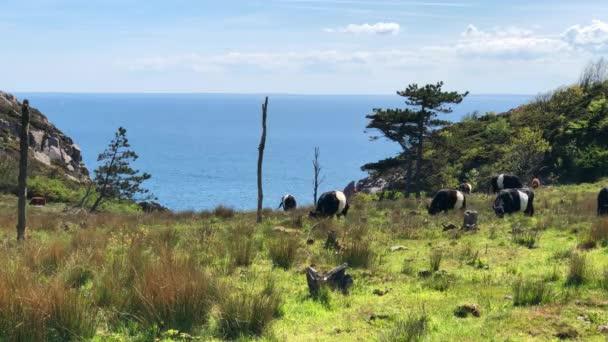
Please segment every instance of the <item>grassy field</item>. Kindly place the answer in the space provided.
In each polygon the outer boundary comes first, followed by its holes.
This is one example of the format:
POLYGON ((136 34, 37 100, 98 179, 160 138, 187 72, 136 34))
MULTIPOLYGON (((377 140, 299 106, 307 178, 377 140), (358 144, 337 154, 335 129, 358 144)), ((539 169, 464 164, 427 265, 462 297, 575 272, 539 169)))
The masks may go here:
POLYGON ((467 198, 468 208, 480 211, 478 231, 442 230, 448 224, 462 225, 462 211, 428 217, 424 201, 406 200, 374 202, 370 196, 357 196, 346 219, 318 221, 308 220, 306 208, 290 213, 266 211, 264 224, 255 225, 255 213, 237 213, 222 206, 211 212, 163 214, 125 214, 71 215, 61 212, 61 207, 29 208, 28 239, 22 245, 15 241, 14 197, 0 197, 0 340, 13 341, 75 340, 118 341, 257 339, 268 341, 417 341, 539 341, 563 339, 605 341, 607 336, 600 326, 608 324, 608 220, 595 217, 595 202, 599 184, 547 188, 536 190, 536 217, 530 218, 517 214, 498 220, 491 211, 492 196, 476 193, 467 198), (312 264, 317 270, 326 271, 346 261, 355 282, 348 295, 326 289, 313 298, 308 294, 305 267, 312 264), (329 229, 337 232, 341 250, 323 248, 329 229), (403 250, 391 251, 391 246, 404 246, 403 250))

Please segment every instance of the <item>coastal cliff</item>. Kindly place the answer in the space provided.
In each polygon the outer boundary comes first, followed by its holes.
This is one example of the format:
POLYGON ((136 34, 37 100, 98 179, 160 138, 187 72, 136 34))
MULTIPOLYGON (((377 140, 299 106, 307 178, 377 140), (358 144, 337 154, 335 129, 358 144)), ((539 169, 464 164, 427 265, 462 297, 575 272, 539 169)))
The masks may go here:
MULTIPOLYGON (((32 169, 59 172, 72 181, 80 182, 89 179, 89 171, 83 162, 81 149, 75 142, 56 127, 37 109, 31 108, 31 116, 29 136, 30 149, 29 153, 31 162, 33 162, 32 169)), ((0 152, 12 158, 18 158, 19 134, 21 127, 21 102, 13 95, 0 90, 0 152)))

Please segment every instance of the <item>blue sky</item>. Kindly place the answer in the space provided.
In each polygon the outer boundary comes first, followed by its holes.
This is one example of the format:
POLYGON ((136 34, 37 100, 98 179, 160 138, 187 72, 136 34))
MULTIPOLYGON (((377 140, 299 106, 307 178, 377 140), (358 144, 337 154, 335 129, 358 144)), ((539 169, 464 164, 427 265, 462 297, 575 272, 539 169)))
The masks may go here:
POLYGON ((228 0, 221 1, 193 0, 103 0, 0 0, 0 89, 11 91, 95 92, 217 92, 250 93, 363 94, 390 94, 410 83, 445 81, 447 88, 478 93, 534 94, 575 82, 583 66, 592 59, 608 55, 608 1, 543 1, 433 0, 429 1, 377 0, 228 0))

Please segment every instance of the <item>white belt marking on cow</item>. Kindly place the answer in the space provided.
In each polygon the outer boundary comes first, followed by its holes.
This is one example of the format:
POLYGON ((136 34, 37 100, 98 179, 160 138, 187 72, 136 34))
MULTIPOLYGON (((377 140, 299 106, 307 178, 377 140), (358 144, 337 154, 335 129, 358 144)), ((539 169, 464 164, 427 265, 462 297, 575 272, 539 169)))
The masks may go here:
POLYGON ((528 200, 528 196, 527 194, 523 192, 518 190, 518 192, 520 200, 520 210, 525 211, 527 208, 528 200))
POLYGON ((457 200, 454 207, 456 209, 461 209, 463 206, 464 200, 464 196, 462 192, 458 191, 457 192, 457 200))
POLYGON ((500 174, 497 179, 497 183, 498 189, 504 189, 504 174, 500 174))
POLYGON ((341 214, 344 209, 346 205, 346 198, 343 192, 339 191, 336 191, 336 196, 339 201, 339 205, 337 214, 341 214))

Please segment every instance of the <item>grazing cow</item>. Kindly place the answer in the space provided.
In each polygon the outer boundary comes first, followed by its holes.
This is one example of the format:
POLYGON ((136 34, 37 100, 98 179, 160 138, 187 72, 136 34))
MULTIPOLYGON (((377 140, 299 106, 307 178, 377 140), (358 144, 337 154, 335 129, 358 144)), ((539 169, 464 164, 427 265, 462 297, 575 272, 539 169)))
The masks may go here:
POLYGON ((597 208, 598 215, 607 215, 608 213, 608 187, 604 187, 599 193, 598 198, 598 210, 597 208))
POLYGON ((491 181, 492 189, 493 193, 497 192, 504 189, 513 189, 524 188, 521 182, 517 176, 501 174, 496 177, 493 177, 491 181))
POLYGON ((285 194, 282 198, 281 202, 278 208, 279 208, 283 207, 284 211, 288 211, 296 208, 297 205, 296 200, 294 196, 290 194, 285 194))
POLYGON ((451 209, 466 209, 466 200, 465 196, 462 191, 447 189, 442 189, 437 192, 434 197, 429 207, 427 204, 428 213, 431 215, 434 215, 442 211, 446 212, 451 209))
POLYGON ((317 205, 315 211, 311 211, 309 215, 311 217, 331 217, 335 215, 338 217, 342 216, 346 216, 349 206, 345 194, 341 191, 332 191, 330 192, 326 192, 321 195, 317 202, 317 205))
POLYGON ((463 184, 459 185, 458 190, 462 191, 464 193, 469 194, 471 193, 473 189, 471 184, 469 183, 461 183, 463 184))
POLYGON ((539 179, 538 178, 534 178, 531 183, 531 187, 534 189, 539 188, 541 184, 539 179))
POLYGON ((529 189, 506 189, 500 191, 497 196, 493 205, 493 208, 497 216, 502 218, 506 214, 510 214, 519 211, 523 211, 527 216, 534 216, 534 208, 533 204, 534 196, 534 192, 529 189))
POLYGON ((46 205, 46 201, 45 197, 39 196, 34 196, 36 197, 32 197, 29 203, 31 205, 41 206, 45 206, 46 205))

